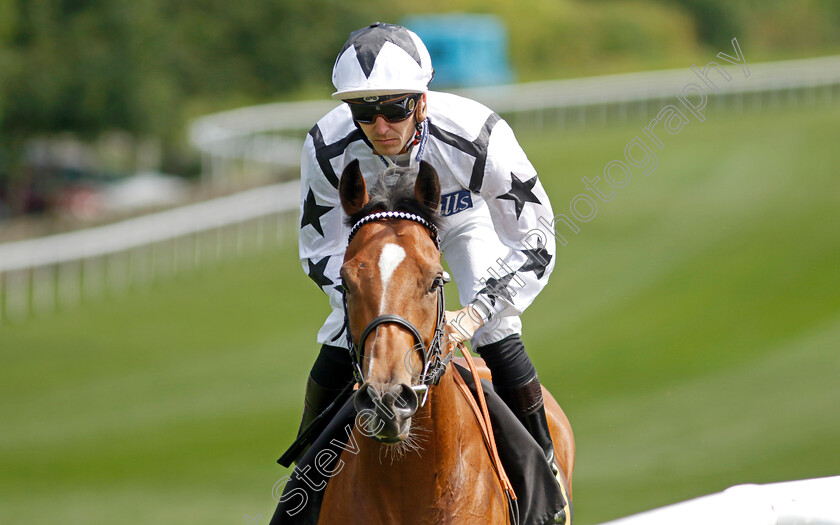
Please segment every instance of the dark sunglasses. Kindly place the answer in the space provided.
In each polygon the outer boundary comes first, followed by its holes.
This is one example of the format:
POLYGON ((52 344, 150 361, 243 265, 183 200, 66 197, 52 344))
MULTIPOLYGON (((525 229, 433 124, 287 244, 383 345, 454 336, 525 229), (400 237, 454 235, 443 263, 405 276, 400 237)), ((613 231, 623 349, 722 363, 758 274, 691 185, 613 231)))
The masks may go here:
POLYGON ((409 95, 401 95, 395 98, 383 100, 379 100, 375 102, 368 102, 363 99, 354 99, 346 101, 351 111, 354 120, 359 123, 368 124, 373 123, 376 117, 380 115, 387 121, 393 123, 402 121, 411 116, 414 112, 421 94, 411 94, 409 95))

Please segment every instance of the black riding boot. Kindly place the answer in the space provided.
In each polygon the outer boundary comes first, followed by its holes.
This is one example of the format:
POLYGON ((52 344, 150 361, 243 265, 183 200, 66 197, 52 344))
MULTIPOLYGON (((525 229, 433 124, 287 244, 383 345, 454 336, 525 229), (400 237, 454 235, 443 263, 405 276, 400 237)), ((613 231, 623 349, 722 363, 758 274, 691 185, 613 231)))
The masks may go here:
POLYGON ((282 465, 288 467, 293 463, 298 463, 310 446, 330 421, 331 415, 326 413, 321 422, 311 429, 307 430, 316 418, 334 403, 333 410, 336 411, 342 406, 341 393, 345 392, 345 397, 351 395, 352 391, 349 386, 353 378, 352 367, 348 351, 343 348, 323 344, 308 377, 305 391, 304 408, 298 433, 298 439, 289 447, 278 461, 282 465))
POLYGON ((555 460, 555 453, 544 407, 542 393, 538 377, 534 377, 524 385, 516 388, 495 388, 498 393, 542 449, 551 470, 560 487, 566 503, 554 518, 554 523, 565 524, 569 520, 571 513, 570 502, 562 476, 555 460))
POLYGON ((555 461, 555 456, 553 442, 550 435, 548 424, 543 403, 542 393, 538 377, 534 376, 528 383, 516 388, 497 388, 496 390, 542 449, 555 475, 558 471, 555 461))
POLYGON ((571 523, 571 511, 570 502, 562 476, 555 463, 555 451, 550 435, 543 402, 542 392, 536 370, 525 349, 519 334, 513 334, 499 341, 478 347, 477 350, 490 370, 493 377, 493 387, 513 413, 522 423, 543 451, 553 474, 557 480, 565 501, 563 508, 554 516, 554 522, 562 524, 571 523))
POLYGON ((543 404, 542 392, 536 370, 526 351, 519 334, 513 334, 499 341, 478 347, 478 352, 485 361, 492 374, 494 388, 544 451, 553 471, 557 471, 554 462, 554 447, 550 436, 543 404))
MULTIPOLYGON (((327 388, 320 385, 310 375, 307 380, 305 393, 304 408, 298 433, 298 438, 303 432, 315 419, 319 415, 335 401, 344 389, 339 389, 327 388)), ((297 464, 309 448, 308 444, 298 455, 295 460, 297 464)), ((324 421, 321 426, 325 426, 329 421, 324 421)), ((316 429, 315 435, 319 434, 321 430, 316 429)))

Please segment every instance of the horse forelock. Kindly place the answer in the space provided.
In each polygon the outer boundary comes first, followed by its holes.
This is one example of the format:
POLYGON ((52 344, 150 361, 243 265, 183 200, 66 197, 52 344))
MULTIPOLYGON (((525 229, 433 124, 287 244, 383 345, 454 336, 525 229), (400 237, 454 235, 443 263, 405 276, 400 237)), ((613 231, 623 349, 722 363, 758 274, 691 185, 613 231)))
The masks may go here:
POLYGON ((442 220, 436 209, 425 205, 417 200, 415 196, 414 187, 417 175, 417 170, 409 167, 398 167, 394 166, 382 171, 377 177, 369 193, 369 202, 357 212, 346 219, 347 226, 351 226, 370 214, 385 211, 399 211, 411 213, 417 215, 436 227, 439 227, 442 220))

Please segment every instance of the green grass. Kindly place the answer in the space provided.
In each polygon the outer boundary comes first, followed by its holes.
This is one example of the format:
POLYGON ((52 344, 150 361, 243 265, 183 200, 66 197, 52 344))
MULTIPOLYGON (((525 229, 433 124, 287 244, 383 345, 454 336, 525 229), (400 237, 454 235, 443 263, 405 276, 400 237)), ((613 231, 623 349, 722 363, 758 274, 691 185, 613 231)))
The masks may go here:
MULTIPOLYGON (((837 177, 840 111, 836 108, 731 116, 719 112, 667 139, 656 171, 647 177, 636 172, 577 234, 567 233, 551 282, 525 316, 525 340, 544 381, 556 395, 572 421, 578 445, 575 497, 578 524, 585 525, 719 490, 740 482, 767 482, 836 474, 840 471, 840 420, 837 409, 840 393, 840 181, 837 177)), ((265 524, 273 510, 271 486, 287 472, 273 463, 296 432, 304 380, 317 351, 314 335, 328 309, 322 296, 301 271, 291 236, 280 250, 210 268, 57 315, 0 327, 0 524, 207 523, 234 524, 261 513, 265 524)), ((520 136, 560 214, 584 188, 579 178, 600 174, 645 123, 604 129, 520 136)))

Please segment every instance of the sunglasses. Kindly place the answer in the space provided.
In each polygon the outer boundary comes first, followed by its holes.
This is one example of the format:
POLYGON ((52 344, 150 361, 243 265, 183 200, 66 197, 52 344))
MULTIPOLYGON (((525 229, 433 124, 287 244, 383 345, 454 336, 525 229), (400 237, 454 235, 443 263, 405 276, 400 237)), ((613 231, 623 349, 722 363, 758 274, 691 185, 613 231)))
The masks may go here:
POLYGON ((361 99, 346 100, 351 111, 354 120, 359 123, 368 124, 373 123, 377 116, 381 116, 387 121, 391 123, 399 122, 404 120, 411 116, 414 112, 421 94, 411 94, 409 95, 400 95, 395 98, 373 102, 369 102, 361 99))

